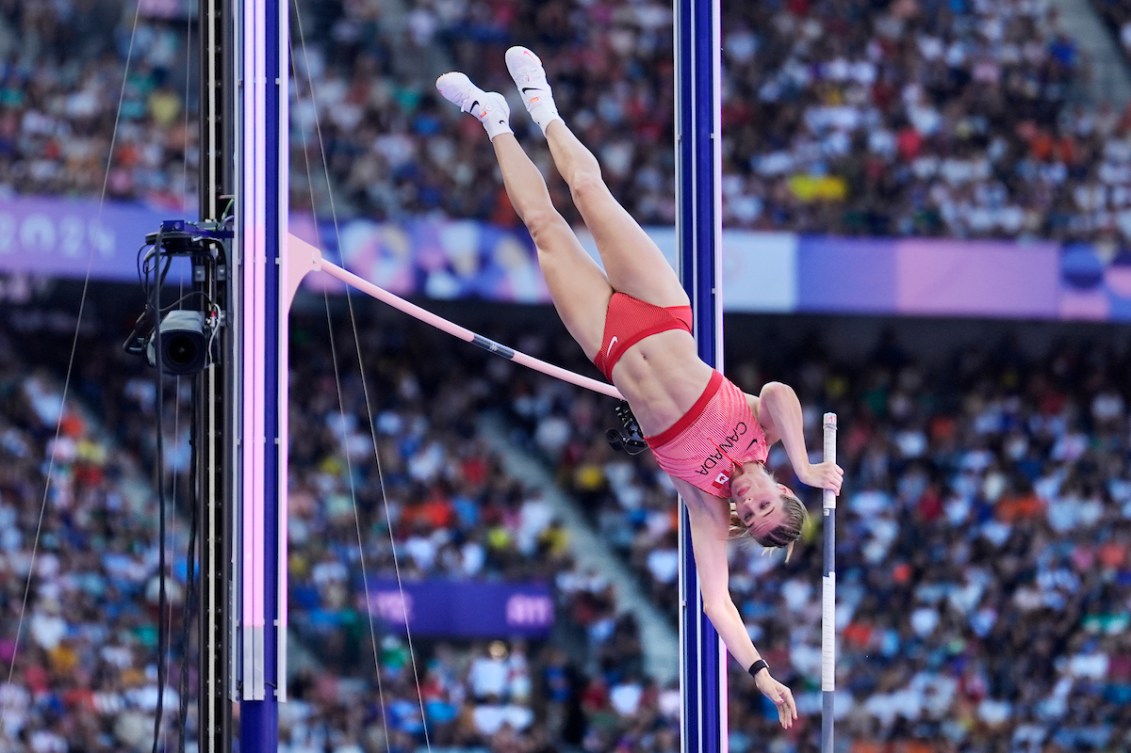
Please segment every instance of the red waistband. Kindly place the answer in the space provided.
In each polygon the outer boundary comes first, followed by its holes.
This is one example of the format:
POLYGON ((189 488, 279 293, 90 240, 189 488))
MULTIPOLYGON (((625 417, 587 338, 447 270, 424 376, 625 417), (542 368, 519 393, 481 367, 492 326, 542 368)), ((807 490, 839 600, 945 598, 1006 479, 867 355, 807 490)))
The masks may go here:
POLYGON ((668 306, 656 306, 616 290, 611 297, 606 312, 606 320, 600 348, 593 358, 594 364, 611 383, 613 368, 630 348, 645 338, 670 330, 682 329, 692 333, 692 310, 690 305, 668 306))
POLYGON ((672 425, 658 434, 650 437, 645 437, 646 442, 652 447, 661 447, 675 438, 691 425, 703 412, 709 402, 718 391, 723 381, 723 375, 717 370, 713 370, 710 380, 703 392, 689 410, 672 425))

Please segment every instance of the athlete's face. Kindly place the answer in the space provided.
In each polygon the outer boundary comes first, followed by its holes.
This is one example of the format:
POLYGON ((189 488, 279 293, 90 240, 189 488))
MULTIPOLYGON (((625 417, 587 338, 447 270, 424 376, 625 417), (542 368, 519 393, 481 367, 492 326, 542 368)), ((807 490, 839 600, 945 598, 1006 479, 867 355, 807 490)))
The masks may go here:
POLYGON ((747 530, 756 535, 761 535, 776 528, 782 521, 783 516, 782 503, 782 494, 787 490, 781 485, 776 483, 761 465, 747 464, 732 478, 731 485, 732 498, 737 516, 747 530))

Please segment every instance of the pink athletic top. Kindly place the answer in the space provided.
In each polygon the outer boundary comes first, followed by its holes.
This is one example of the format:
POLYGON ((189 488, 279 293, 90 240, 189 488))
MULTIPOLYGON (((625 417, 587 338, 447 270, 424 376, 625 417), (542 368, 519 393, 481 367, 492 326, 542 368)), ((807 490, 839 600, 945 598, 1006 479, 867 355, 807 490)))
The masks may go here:
POLYGON ((716 370, 704 391, 691 408, 670 427, 657 435, 645 438, 661 468, 674 477, 688 482, 712 495, 724 498, 731 497, 731 478, 737 465, 749 462, 766 462, 768 451, 764 431, 753 414, 743 392, 732 382, 716 370))

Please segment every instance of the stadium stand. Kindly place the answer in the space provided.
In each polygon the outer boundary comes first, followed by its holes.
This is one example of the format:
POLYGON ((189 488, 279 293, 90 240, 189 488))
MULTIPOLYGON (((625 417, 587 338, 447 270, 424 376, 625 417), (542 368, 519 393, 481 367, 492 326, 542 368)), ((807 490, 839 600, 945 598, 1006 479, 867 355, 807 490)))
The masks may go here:
MULTIPOLYGON (((840 413, 846 482, 839 568, 846 611, 840 703, 852 753, 1123 750, 1131 745, 1127 537, 1131 508, 1126 347, 1072 337, 1032 347, 958 344, 930 358, 882 338, 873 352, 835 360, 833 342, 792 340, 788 350, 727 358, 742 385, 777 377, 796 385, 805 403, 840 413)), ((404 640, 382 635, 374 664, 355 590, 360 577, 345 454, 355 459, 363 547, 376 573, 392 565, 366 442, 371 419, 379 429, 397 519, 393 538, 410 573, 554 578, 559 614, 578 627, 551 644, 437 642, 418 645, 424 710, 435 751, 627 750, 661 753, 677 750, 677 690, 640 674, 639 631, 602 578, 570 568, 569 533, 538 516, 538 492, 509 477, 474 434, 477 410, 504 409, 663 609, 673 606, 672 491, 647 457, 630 463, 603 444, 604 415, 596 401, 527 375, 499 370, 447 343, 432 360, 388 329, 362 331, 384 403, 368 417, 356 371, 343 379, 344 419, 326 355, 295 360, 296 379, 313 387, 295 408, 295 543, 296 635, 324 649, 295 673, 281 728, 285 751, 413 750, 423 744, 422 714, 404 640)), ((1125 243, 1131 230, 1127 112, 1077 96, 1089 62, 1045 4, 802 2, 727 5, 725 51, 725 208, 727 226, 821 233, 1029 238, 1125 243)), ((0 315, 0 573, 0 745, 34 751, 148 751, 156 699, 153 487, 145 481, 153 457, 151 373, 113 358, 87 360, 68 384, 65 359, 75 321, 52 307, 0 315)), ((477 125, 434 108, 430 78, 450 66, 503 85, 502 49, 518 40, 544 51, 572 124, 599 152, 614 190, 645 223, 671 224, 671 19, 666 5, 640 2, 453 2, 306 2, 293 113, 293 206, 327 212, 332 190, 338 213, 393 220, 431 213, 514 224, 477 125), (325 148, 331 183, 305 173, 325 148)), ((196 180, 195 88, 182 23, 143 17, 135 33, 124 5, 107 0, 60 0, 50 3, 0 2, 0 194, 99 196, 181 209, 196 180)), ((792 736, 779 736, 745 675, 732 675, 731 750, 794 751, 809 744, 818 711, 814 556, 784 564, 740 546, 733 555, 736 596, 759 644, 799 694, 806 720, 792 736)), ((127 320, 95 325, 87 318, 80 341, 84 352, 117 353, 127 320)), ((184 425, 167 437, 169 470, 185 469, 184 425)), ((172 657, 166 719, 176 725, 181 655, 172 657)), ((587 369, 568 342, 534 336, 574 369, 587 369)), ((169 582, 174 602, 188 592, 180 563, 169 582)), ((174 555, 183 552, 184 518, 174 524, 174 555)), ((308 321, 312 341, 326 330, 308 321)))
MULTIPOLYGON (((834 407, 843 419, 842 456, 849 477, 838 556, 845 623, 842 628, 843 731, 858 751, 913 749, 916 741, 937 740, 928 750, 1102 751, 1121 748, 1131 678, 1123 661, 1131 571, 1122 545, 1131 513, 1131 473, 1127 460, 1127 350, 1105 335, 1095 342, 1047 340, 1038 352, 1011 341, 953 348, 928 360, 888 338, 858 361, 841 361, 827 343, 781 337, 782 348, 732 367, 743 381, 783 377, 798 385, 807 404, 834 407)), ((105 429, 113 416, 136 414, 130 400, 145 401, 147 374, 113 363, 83 368, 70 388, 77 401, 54 439, 68 319, 42 314, 5 318, 5 444, 17 461, 4 470, 5 547, 4 632, 10 659, 48 457, 56 462, 15 680, 3 686, 6 726, 46 750, 81 733, 94 751, 141 745, 150 733, 154 686, 154 557, 152 500, 129 485, 146 461, 143 427, 129 444, 105 429), (42 349, 16 349, 23 328, 36 328, 42 349)), ((461 523, 458 514, 433 531, 437 540, 521 541, 520 509, 532 499, 487 456, 487 476, 446 459, 475 457, 474 433, 451 441, 479 410, 507 409, 609 539, 638 570, 640 583, 667 610, 675 604, 671 573, 672 498, 650 460, 628 463, 604 444, 600 414, 587 421, 585 401, 562 400, 554 382, 485 365, 478 351, 450 347, 434 368, 409 369, 441 344, 371 324, 361 330, 379 402, 374 424, 389 427, 388 411, 419 417, 407 422, 441 445, 447 467, 485 482, 473 495, 484 519, 495 504, 508 537, 461 523), (456 372, 485 382, 467 404, 449 380, 456 372)), ((454 750, 507 749, 518 728, 527 751, 557 740, 584 749, 674 750, 676 691, 641 675, 639 633, 598 578, 569 568, 567 553, 542 565, 557 576, 559 615, 577 628, 547 644, 425 641, 414 647, 432 742, 454 750)), ((295 454, 296 505, 293 572, 296 607, 292 617, 298 639, 319 646, 317 661, 296 672, 282 722, 286 751, 376 745, 384 736, 409 746, 422 744, 421 711, 404 641, 391 633, 370 644, 356 589, 360 575, 340 445, 351 446, 336 408, 336 389, 316 320, 301 328, 297 378, 319 386, 293 409, 304 438, 295 454)), ((817 563, 813 533, 790 565, 738 544, 732 562, 736 598, 761 646, 794 685, 807 721, 774 749, 789 750, 815 731, 818 695, 817 563)), ((765 739, 773 723, 743 674, 732 677, 732 745, 741 751, 765 739)), ((375 572, 386 565, 373 481, 357 461, 366 556, 375 572)), ((416 494, 394 432, 382 451, 389 497, 405 512, 416 494)), ((414 542, 411 524, 395 533, 405 571, 427 572, 427 562, 463 561, 414 542)), ((469 557, 493 574, 531 572, 503 550, 469 557)), ((343 380, 347 406, 363 405, 356 371, 343 380)), ((81 346, 112 351, 105 332, 89 332, 81 346)), ((185 593, 182 564, 170 584, 174 601, 185 593)), ((173 718, 178 698, 175 685, 165 696, 173 718)))
MULTIPOLYGON (((1126 241, 1131 228, 1125 165, 1128 118, 1112 103, 1086 101, 1081 93, 1089 59, 1063 29, 1055 10, 1041 3, 956 5, 897 3, 878 9, 859 2, 728 5, 724 11, 724 209, 727 226, 855 235, 925 235, 1126 241)), ((514 224, 478 129, 437 107, 430 81, 448 67, 465 67, 489 86, 506 87, 501 51, 517 40, 540 48, 557 82, 558 101, 581 137, 597 150, 612 188, 633 214, 648 225, 673 223, 671 13, 663 4, 557 1, 526 7, 495 3, 425 3, 375 14, 371 2, 306 4, 297 46, 292 139, 293 205, 329 217, 331 189, 338 213, 396 220, 429 212, 514 224)), ((196 134, 189 121, 196 96, 183 22, 143 17, 131 38, 132 17, 119 16, 117 41, 81 32, 91 11, 112 29, 116 4, 91 1, 79 13, 70 2, 38 6, 33 12, 13 2, 0 15, 0 52, 4 109, 0 127, 0 188, 20 194, 101 194, 109 154, 106 196, 175 206, 195 194, 196 134), (72 53, 65 58, 49 53, 32 66, 33 55, 53 45, 72 53)))

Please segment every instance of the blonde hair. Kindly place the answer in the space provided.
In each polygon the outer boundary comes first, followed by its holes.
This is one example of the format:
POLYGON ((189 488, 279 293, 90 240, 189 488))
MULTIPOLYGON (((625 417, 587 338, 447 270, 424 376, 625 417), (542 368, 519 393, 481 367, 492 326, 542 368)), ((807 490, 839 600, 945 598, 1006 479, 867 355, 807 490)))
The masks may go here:
POLYGON ((730 505, 730 522, 731 538, 748 536, 765 548, 764 555, 774 548, 786 548, 786 562, 788 562, 796 541, 801 535, 809 516, 806 507, 792 491, 787 490, 780 495, 784 519, 781 524, 760 536, 756 535, 744 525, 738 516, 736 506, 732 501, 730 505))

